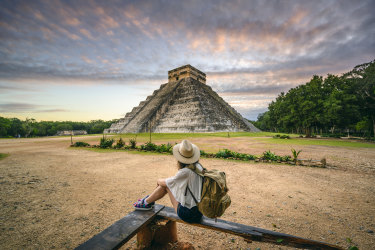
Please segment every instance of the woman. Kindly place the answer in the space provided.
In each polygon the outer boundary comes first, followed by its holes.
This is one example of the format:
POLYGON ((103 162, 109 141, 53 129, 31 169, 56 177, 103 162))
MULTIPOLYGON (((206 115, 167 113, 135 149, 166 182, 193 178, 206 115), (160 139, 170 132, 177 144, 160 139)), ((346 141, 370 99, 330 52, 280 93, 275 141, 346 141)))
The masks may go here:
POLYGON ((176 175, 172 177, 164 179, 159 179, 157 182, 157 188, 149 195, 133 204, 136 210, 148 210, 152 209, 156 201, 168 194, 175 211, 181 219, 187 222, 198 222, 202 216, 198 209, 197 204, 200 201, 202 185, 202 177, 187 167, 192 164, 199 170, 203 169, 201 165, 198 162, 200 155, 200 151, 198 147, 187 140, 183 140, 180 144, 175 145, 173 149, 173 154, 177 161, 178 171, 176 175))

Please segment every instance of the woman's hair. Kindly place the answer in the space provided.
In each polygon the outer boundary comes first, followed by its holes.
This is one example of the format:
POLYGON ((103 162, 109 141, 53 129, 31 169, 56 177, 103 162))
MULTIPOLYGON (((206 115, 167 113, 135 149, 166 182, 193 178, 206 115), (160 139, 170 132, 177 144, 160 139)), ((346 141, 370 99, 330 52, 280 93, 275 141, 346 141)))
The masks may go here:
POLYGON ((185 167, 189 165, 190 164, 186 164, 179 161, 177 161, 177 165, 179 169, 185 168, 185 167))
POLYGON ((194 165, 196 162, 192 164, 186 164, 179 161, 177 161, 177 165, 179 169, 185 168, 186 167, 190 165, 194 165))

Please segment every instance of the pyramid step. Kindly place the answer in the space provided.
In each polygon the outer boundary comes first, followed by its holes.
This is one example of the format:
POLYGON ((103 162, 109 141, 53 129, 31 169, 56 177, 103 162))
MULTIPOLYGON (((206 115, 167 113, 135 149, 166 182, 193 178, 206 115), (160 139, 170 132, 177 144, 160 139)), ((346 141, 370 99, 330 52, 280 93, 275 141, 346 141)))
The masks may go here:
POLYGON ((159 110, 159 106, 161 106, 171 95, 179 82, 173 82, 166 84, 162 85, 158 91, 153 93, 154 97, 149 100, 142 108, 134 118, 123 128, 122 132, 126 132, 135 133, 142 131, 146 125, 147 121, 149 120, 151 116, 155 115, 156 111, 159 110))

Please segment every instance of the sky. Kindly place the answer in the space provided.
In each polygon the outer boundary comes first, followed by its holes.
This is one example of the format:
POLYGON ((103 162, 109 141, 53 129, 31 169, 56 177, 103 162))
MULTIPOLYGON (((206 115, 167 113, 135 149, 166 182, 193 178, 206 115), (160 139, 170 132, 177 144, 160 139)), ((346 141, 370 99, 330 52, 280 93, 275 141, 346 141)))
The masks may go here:
POLYGON ((256 120, 258 114, 266 111, 269 103, 281 92, 308 82, 313 75, 341 74, 350 70, 355 66, 375 59, 375 0, 271 1, 231 1, 227 0, 195 1, 154 0, 150 1, 59 1, 55 0, 41 1, 0 0, 0 116, 59 121, 67 120, 79 121, 119 119, 129 112, 162 84, 167 82, 167 71, 189 63, 207 74, 207 84, 246 118, 256 120))

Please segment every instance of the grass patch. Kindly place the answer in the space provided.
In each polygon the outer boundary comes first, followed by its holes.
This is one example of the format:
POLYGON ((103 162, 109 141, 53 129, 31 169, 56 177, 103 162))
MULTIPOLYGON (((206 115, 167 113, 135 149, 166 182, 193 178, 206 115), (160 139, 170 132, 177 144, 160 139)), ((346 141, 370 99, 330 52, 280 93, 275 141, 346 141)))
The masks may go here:
POLYGON ((0 153, 0 160, 4 159, 10 155, 5 153, 0 153))
MULTIPOLYGON (((106 148, 98 148, 80 147, 69 147, 69 149, 78 150, 86 150, 101 153, 111 153, 120 152, 124 152, 132 154, 149 155, 161 155, 161 153, 148 151, 129 150, 120 149, 106 148)), ((170 154, 166 154, 165 152, 165 155, 172 155, 170 154)))
MULTIPOLYGON (((212 133, 152 133, 152 141, 157 140, 179 140, 193 138, 202 138, 211 137, 228 138, 228 132, 214 132, 212 133)), ((229 137, 273 137, 278 133, 264 132, 229 132, 229 137)), ((116 138, 120 137, 128 139, 133 138, 136 136, 137 140, 142 141, 149 141, 150 133, 141 133, 135 134, 127 133, 125 134, 111 134, 116 138)), ((293 136, 298 136, 297 134, 293 136)))
POLYGON ((118 152, 121 150, 106 148, 97 148, 81 147, 69 147, 69 149, 86 150, 102 153, 107 153, 118 152))
POLYGON ((312 145, 325 146, 344 147, 365 148, 375 148, 375 144, 373 143, 361 142, 355 141, 351 141, 339 139, 312 139, 298 138, 294 138, 290 140, 275 140, 271 138, 254 138, 257 140, 264 142, 268 144, 273 144, 294 145, 312 145))

